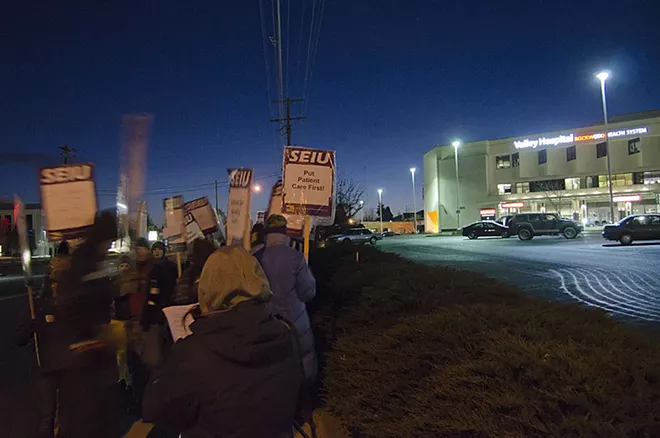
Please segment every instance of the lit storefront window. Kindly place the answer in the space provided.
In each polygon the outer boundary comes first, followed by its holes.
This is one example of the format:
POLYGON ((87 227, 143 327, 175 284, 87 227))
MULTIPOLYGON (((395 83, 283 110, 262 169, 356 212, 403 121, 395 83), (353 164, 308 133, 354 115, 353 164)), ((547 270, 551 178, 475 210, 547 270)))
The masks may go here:
POLYGON ((511 189, 512 185, 510 184, 498 184, 497 186, 499 195, 511 194, 511 189))
POLYGON ((652 171, 648 172, 644 172, 643 175, 643 184, 647 185, 650 184, 660 184, 660 171, 652 171))
POLYGON ((574 177, 576 178, 566 178, 565 181, 565 189, 568 190, 577 190, 581 188, 581 182, 579 177, 574 177))
MULTIPOLYGON (((622 187, 629 186, 633 185, 633 173, 626 173, 624 174, 617 174, 613 175, 612 179, 612 183, 613 187, 622 187)), ((602 188, 608 187, 608 179, 607 175, 598 175, 598 186, 602 188)))
POLYGON ((529 182, 519 182, 517 183, 516 184, 516 193, 529 193, 530 191, 530 186, 529 182))
POLYGON ((509 155, 504 155, 500 156, 496 156, 496 167, 497 169, 501 169, 510 168, 511 166, 511 156, 509 155))

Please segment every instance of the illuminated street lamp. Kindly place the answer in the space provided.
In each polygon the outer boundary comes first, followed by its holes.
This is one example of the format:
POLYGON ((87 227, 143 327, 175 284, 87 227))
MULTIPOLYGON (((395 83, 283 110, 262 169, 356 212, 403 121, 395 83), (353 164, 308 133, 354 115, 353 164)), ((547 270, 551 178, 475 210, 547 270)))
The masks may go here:
POLYGON ((415 179, 415 174, 416 168, 412 167, 414 168, 410 168, 412 179, 413 201, 413 212, 414 234, 417 234, 417 228, 416 207, 416 200, 415 179))
POLYGON ((364 221, 364 201, 362 200, 359 201, 360 207, 361 219, 360 221, 361 225, 364 221))
POLYGON ((455 162, 456 184, 456 208, 457 226, 457 230, 460 229, 460 185, 459 178, 458 155, 458 149, 461 145, 461 142, 458 140, 452 142, 455 154, 455 162))
POLYGON ((379 213, 380 219, 380 229, 381 235, 383 232, 383 212, 382 197, 383 189, 378 189, 379 204, 380 214, 379 213))
POLYGON ((611 222, 615 221, 614 211, 613 192, 612 183, 611 164, 610 151, 608 137, 609 130, 608 129, 608 122, 606 98, 606 88, 605 83, 609 76, 609 72, 604 71, 595 75, 600 81, 603 112, 605 132, 605 140, 607 159, 608 182, 609 190, 609 200, 610 204, 611 222))
POLYGON ((257 193, 261 192, 262 189, 261 185, 257 184, 256 183, 253 187, 253 191, 257 193))

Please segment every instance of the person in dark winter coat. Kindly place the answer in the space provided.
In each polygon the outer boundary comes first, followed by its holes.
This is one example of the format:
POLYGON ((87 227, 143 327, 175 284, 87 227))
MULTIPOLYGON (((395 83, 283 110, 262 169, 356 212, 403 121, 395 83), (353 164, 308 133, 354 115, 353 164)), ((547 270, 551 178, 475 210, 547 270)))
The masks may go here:
POLYGON ((59 342, 53 342, 54 348, 48 355, 49 359, 45 364, 51 370, 58 392, 60 438, 80 438, 85 437, 114 438, 118 436, 119 417, 116 395, 117 372, 114 348, 104 334, 109 330, 110 308, 114 291, 112 280, 103 266, 110 245, 117 235, 116 217, 111 212, 104 212, 97 216, 93 225, 88 228, 85 242, 72 254, 69 268, 59 281, 54 299, 52 326, 57 333, 50 333, 59 342))
POLYGON ((274 314, 280 314, 294 324, 300 341, 300 348, 305 374, 310 384, 316 380, 318 369, 315 347, 314 337, 305 303, 314 298, 316 291, 316 284, 315 279, 308 266, 302 253, 290 247, 290 238, 286 235, 287 221, 282 215, 271 215, 268 219, 266 225, 266 247, 254 254, 263 268, 269 280, 274 297, 268 303, 269 310, 274 314))
POLYGON ((151 248, 151 251, 154 263, 152 271, 152 278, 155 278, 159 284, 160 292, 162 298, 161 307, 171 304, 171 300, 173 295, 178 276, 178 269, 176 263, 167 258, 166 247, 162 241, 154 242, 151 248))
POLYGON ((133 386, 133 392, 138 411, 145 387, 151 374, 162 361, 165 342, 165 318, 161 309, 166 306, 170 305, 174 286, 165 270, 152 257, 151 249, 146 239, 140 238, 135 242, 136 261, 135 279, 133 283, 134 290, 125 295, 128 306, 129 320, 126 324, 127 346, 127 361, 133 386))
POLYGON ((208 258, 217 248, 213 243, 205 239, 198 238, 194 240, 191 246, 191 254, 188 267, 184 271, 178 280, 176 286, 173 300, 175 304, 180 305, 192 304, 198 302, 198 282, 203 268, 208 258))
POLYGON ((271 294, 265 274, 254 258, 243 247, 221 247, 209 257, 203 269, 199 284, 199 303, 201 314, 191 325, 192 335, 176 342, 167 361, 156 373, 147 388, 143 404, 143 416, 145 420, 181 432, 183 438, 278 438, 291 437, 299 389, 303 376, 294 336, 284 323, 271 315, 265 304, 271 294))
POLYGON ((26 322, 19 329, 17 345, 26 346, 33 338, 33 333, 37 333, 37 344, 39 348, 39 366, 36 381, 38 409, 37 438, 53 438, 55 429, 56 405, 58 386, 57 372, 63 353, 69 347, 61 336, 59 324, 55 324, 55 301, 60 282, 64 279, 70 266, 69 246, 66 241, 62 241, 55 256, 50 262, 48 271, 44 278, 41 290, 35 300, 35 319, 31 321, 31 316, 26 307, 26 313, 22 319, 26 322))

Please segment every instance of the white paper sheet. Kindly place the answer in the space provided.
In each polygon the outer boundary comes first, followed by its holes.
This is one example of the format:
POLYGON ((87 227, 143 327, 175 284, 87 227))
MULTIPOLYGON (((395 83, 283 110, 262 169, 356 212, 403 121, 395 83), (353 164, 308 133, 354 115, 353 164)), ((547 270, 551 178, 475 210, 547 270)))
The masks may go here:
POLYGON ((191 304, 189 305, 171 306, 162 309, 167 319, 173 339, 175 342, 192 334, 190 326, 194 320, 191 314, 187 313, 198 304, 191 304))

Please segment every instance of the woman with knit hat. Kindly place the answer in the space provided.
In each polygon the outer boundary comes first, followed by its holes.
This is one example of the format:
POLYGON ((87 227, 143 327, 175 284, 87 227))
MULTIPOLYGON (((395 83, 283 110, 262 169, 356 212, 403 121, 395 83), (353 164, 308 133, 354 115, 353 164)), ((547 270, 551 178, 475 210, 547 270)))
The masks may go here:
POLYGON ((295 326, 299 339, 301 356, 307 381, 312 387, 317 377, 318 369, 314 336, 306 307, 306 303, 312 300, 316 293, 316 281, 302 253, 290 247, 291 240, 287 235, 287 219, 281 215, 273 214, 267 219, 265 232, 266 236, 266 244, 264 248, 256 252, 255 256, 263 268, 268 278, 274 297, 269 301, 268 306, 272 313, 281 315, 291 321, 295 326))
POLYGON ((143 402, 143 416, 146 420, 182 433, 183 438, 196 437, 234 437, 238 438, 291 437, 302 373, 295 337, 285 324, 271 315, 265 304, 271 297, 270 286, 262 269, 255 259, 242 247, 221 247, 209 257, 204 266, 198 286, 200 315, 191 326, 192 335, 175 343, 167 360, 148 385, 143 402))

